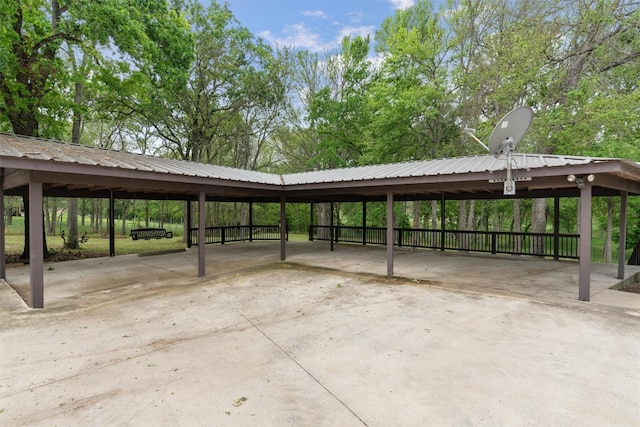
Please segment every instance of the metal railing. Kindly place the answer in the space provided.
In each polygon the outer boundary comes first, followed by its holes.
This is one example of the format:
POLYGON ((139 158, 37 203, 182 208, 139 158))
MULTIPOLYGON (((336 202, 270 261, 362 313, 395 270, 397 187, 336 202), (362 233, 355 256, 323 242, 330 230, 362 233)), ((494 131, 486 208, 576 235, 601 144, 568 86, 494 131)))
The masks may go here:
MULTIPOLYGON (((401 247, 427 248, 445 250, 455 250, 501 254, 528 255, 558 258, 579 259, 579 234, 533 233, 515 232, 448 230, 400 228, 394 228, 394 245, 401 247)), ((333 226, 333 242, 386 245, 386 227, 333 226)), ((309 240, 322 240, 331 241, 331 226, 311 225, 309 229, 309 240)))
MULTIPOLYGON (((280 225, 255 225, 251 226, 245 225, 239 225, 237 226, 214 226, 205 228, 205 244, 224 244, 230 242, 238 242, 258 240, 280 240, 280 225)), ((198 228, 190 228, 190 245, 197 246, 198 242, 198 228)), ((288 239, 288 232, 286 238, 288 239)))

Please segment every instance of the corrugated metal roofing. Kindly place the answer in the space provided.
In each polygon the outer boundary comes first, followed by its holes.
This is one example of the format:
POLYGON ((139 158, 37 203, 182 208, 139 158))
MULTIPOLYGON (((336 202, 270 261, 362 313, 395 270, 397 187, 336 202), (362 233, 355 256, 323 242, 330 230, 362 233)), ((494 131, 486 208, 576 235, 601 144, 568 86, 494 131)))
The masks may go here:
POLYGON ((215 178, 224 180, 281 185, 281 181, 279 175, 179 160, 143 155, 47 140, 31 137, 20 136, 0 133, 0 157, 26 158, 36 160, 52 160, 58 162, 111 168, 197 177, 215 178))
MULTIPOLYGON (((506 168, 506 156, 495 157, 492 155, 472 156, 400 163, 308 172, 285 175, 286 185, 298 185, 316 183, 359 181, 370 179, 401 178, 406 177, 423 177, 443 175, 451 175, 471 173, 495 172, 506 168)), ((513 161, 514 169, 532 169, 546 167, 587 164, 613 160, 609 159, 571 156, 562 156, 527 154, 513 154, 513 161)))
MULTIPOLYGON (((473 156, 440 159, 317 171, 280 175, 172 159, 122 152, 10 134, 0 133, 0 157, 24 158, 38 160, 51 160, 63 163, 78 164, 165 174, 221 179, 230 181, 277 185, 297 185, 386 179, 390 178, 421 177, 490 172, 504 170, 506 166, 506 156, 495 157, 491 155, 473 156)), ((532 154, 513 154, 514 169, 527 170, 539 168, 595 163, 619 160, 614 159, 532 154)))

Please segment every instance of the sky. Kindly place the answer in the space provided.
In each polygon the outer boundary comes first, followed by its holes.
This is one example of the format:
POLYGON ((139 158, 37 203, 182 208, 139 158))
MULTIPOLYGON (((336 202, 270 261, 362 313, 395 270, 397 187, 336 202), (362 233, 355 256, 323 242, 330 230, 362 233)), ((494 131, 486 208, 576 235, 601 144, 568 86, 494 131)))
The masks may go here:
MULTIPOLYGON (((317 52, 330 51, 339 47, 342 38, 346 36, 363 36, 370 35, 372 39, 384 19, 395 14, 395 10, 408 8, 414 4, 416 0, 226 0, 234 15, 241 25, 249 29, 255 36, 260 37, 271 45, 286 46, 317 52)), ((218 3, 223 4, 224 0, 219 0, 218 3)))

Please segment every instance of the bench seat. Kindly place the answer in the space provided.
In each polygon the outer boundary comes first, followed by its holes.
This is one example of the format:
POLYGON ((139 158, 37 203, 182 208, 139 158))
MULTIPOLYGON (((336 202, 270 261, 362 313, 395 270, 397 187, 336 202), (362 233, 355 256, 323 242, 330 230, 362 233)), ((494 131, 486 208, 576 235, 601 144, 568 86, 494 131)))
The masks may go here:
POLYGON ((140 229, 132 229, 130 234, 133 240, 137 240, 141 239, 148 240, 153 238, 157 239, 166 238, 173 238, 173 233, 164 229, 160 228, 142 228, 140 229))

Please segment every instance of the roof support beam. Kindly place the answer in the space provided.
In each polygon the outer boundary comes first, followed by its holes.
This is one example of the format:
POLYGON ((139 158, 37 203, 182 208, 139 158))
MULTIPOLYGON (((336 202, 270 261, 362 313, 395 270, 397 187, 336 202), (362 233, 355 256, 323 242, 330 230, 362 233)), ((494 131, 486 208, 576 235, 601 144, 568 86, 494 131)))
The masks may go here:
POLYGON ((580 236, 579 274, 579 300, 588 302, 590 299, 590 285, 591 263, 592 212, 592 185, 586 181, 580 191, 580 228, 579 232, 580 236))
POLYGON ((43 218, 43 207, 42 182, 31 179, 29 183, 29 234, 30 290, 29 305, 33 308, 44 308, 44 288, 43 265, 44 251, 43 247, 44 233, 42 220, 43 218))
POLYGON ((115 250, 115 200, 113 192, 111 190, 109 198, 109 256, 112 257, 116 255, 115 250))
POLYGON ((286 258, 286 237, 287 233, 286 232, 287 228, 286 219, 286 198, 283 196, 281 196, 280 203, 280 260, 285 262, 286 258))
POLYGON ((617 190, 629 192, 637 194, 640 193, 640 183, 622 179, 610 175, 606 175, 596 175, 595 177, 594 184, 608 188, 617 190))
POLYGON ((394 221, 393 212, 394 198, 393 194, 390 190, 387 194, 387 207, 386 222, 387 220, 386 229, 386 237, 387 259, 387 276, 393 276, 394 272, 394 258, 393 260, 394 252, 393 248, 394 246, 394 221))
POLYGON ((199 191, 198 210, 199 210, 198 221, 198 277, 205 277, 205 258, 206 250, 205 252, 206 238, 206 225, 205 220, 206 212, 205 208, 206 200, 206 195, 204 191, 199 191))
POLYGON ((4 173, 4 169, 0 167, 0 280, 6 280, 5 243, 5 225, 4 217, 5 219, 4 204, 4 193, 3 189, 4 173))
POLYGON ((9 189, 27 186, 29 183, 30 172, 27 170, 20 170, 9 173, 5 176, 2 183, 3 189, 7 190, 9 189))

